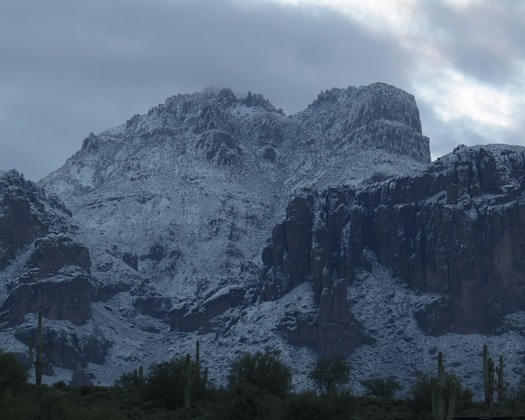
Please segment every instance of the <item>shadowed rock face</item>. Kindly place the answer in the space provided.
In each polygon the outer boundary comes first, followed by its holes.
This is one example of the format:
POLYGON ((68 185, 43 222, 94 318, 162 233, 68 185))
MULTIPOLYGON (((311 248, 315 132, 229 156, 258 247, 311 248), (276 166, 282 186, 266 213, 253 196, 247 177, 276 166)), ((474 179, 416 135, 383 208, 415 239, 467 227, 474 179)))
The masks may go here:
POLYGON ((0 177, 0 269, 4 269, 20 250, 31 243, 34 239, 47 233, 50 224, 45 219, 43 203, 39 200, 43 194, 31 182, 25 181, 23 177, 15 171, 10 171, 0 177))
MULTIPOLYGON (((461 148, 431 164, 427 138, 423 136, 414 96, 382 83, 362 87, 325 91, 305 111, 286 117, 263 98, 254 94, 240 100, 229 90, 173 97, 144 115, 131 118, 126 125, 86 138, 81 150, 41 183, 48 192, 58 194, 75 213, 69 220, 66 211, 15 172, 0 174, 0 270, 7 283, 2 285, 2 327, 24 326, 32 313, 42 310, 57 343, 62 365, 73 369, 88 362, 102 363, 110 342, 93 340, 100 335, 115 341, 112 331, 124 320, 156 334, 165 321, 172 330, 202 333, 211 344, 224 342, 228 349, 267 343, 282 345, 282 334, 294 345, 315 347, 322 355, 347 354, 368 340, 355 318, 347 296, 357 268, 361 274, 376 260, 411 289, 440 294, 440 300, 426 296, 417 317, 422 328, 430 334, 496 331, 504 314, 524 308, 524 285, 520 278, 524 265, 523 203, 524 149, 504 146, 461 148), (244 332, 263 328, 251 312, 263 311, 275 307, 261 340, 244 332), (274 304, 260 301, 277 300, 307 281, 303 289, 310 297, 289 295, 274 304), (262 268, 255 257, 262 247, 261 238, 270 237, 262 252, 262 268), (108 306, 93 305, 95 315, 90 322, 92 301, 107 300, 108 306), (291 193, 285 216, 276 225, 273 218, 280 216, 291 193), (275 313, 280 319, 275 333, 275 313), (99 322, 100 331, 89 327, 99 322)), ((121 349, 107 354, 111 361, 127 360, 121 349)), ((161 339, 157 354, 167 354, 173 347, 161 339)), ((150 357, 137 343, 130 343, 130 352, 150 357)))
MULTIPOLYGON (((380 262, 391 269, 394 276, 414 290, 440 293, 442 297, 419 314, 418 319, 423 329, 432 335, 449 332, 466 333, 487 333, 497 330, 504 315, 525 308, 525 280, 522 275, 525 267, 525 210, 524 200, 525 152, 523 148, 494 145, 486 147, 460 148, 434 163, 419 176, 394 179, 355 190, 348 187, 331 188, 323 192, 306 190, 297 195, 288 205, 286 221, 275 228, 271 239, 263 252, 261 297, 275 300, 300 283, 307 281, 312 283, 319 306, 317 314, 320 329, 325 319, 340 325, 352 321, 351 315, 345 313, 345 294, 335 291, 337 283, 353 281, 354 268, 360 265, 363 251, 368 248, 375 252, 380 262)), ((312 344, 310 331, 303 337, 293 337, 292 341, 312 344)))
POLYGON ((11 325, 16 325, 21 322, 26 314, 42 311, 45 318, 60 320, 69 320, 74 324, 81 325, 91 319, 92 279, 84 271, 69 267, 53 273, 53 278, 41 278, 37 282, 23 283, 16 285, 2 306, 3 318, 8 320, 11 325))
POLYGON ((91 317, 92 281, 90 274, 91 262, 88 249, 64 234, 47 233, 50 231, 67 230, 69 213, 58 200, 47 198, 43 191, 15 171, 11 171, 0 176, 0 267, 5 268, 18 253, 33 246, 25 266, 25 271, 14 280, 8 297, 2 305, 2 319, 12 325, 16 325, 23 321, 25 314, 36 313, 41 310, 46 318, 68 320, 76 324, 83 324, 91 317))
POLYGON ((87 248, 65 235, 51 234, 35 241, 33 250, 27 261, 27 270, 18 278, 15 286, 2 306, 3 312, 7 314, 9 323, 15 325, 21 322, 27 313, 36 313, 41 310, 44 316, 49 319, 68 320, 78 325, 82 324, 91 318, 91 303, 93 295, 92 286, 93 280, 90 275, 91 262, 87 248))
MULTIPOLYGON (((75 370, 81 367, 85 367, 89 363, 101 364, 104 363, 106 351, 110 346, 110 342, 96 331, 88 332, 73 331, 72 329, 66 329, 54 328, 50 326, 48 321, 44 319, 43 326, 43 341, 44 345, 53 347, 52 356, 53 365, 68 369, 75 370)), ((28 345, 30 336, 35 343, 37 334, 34 322, 26 322, 16 328, 15 337, 24 343, 28 345)))
POLYGON ((170 310, 169 315, 169 321, 171 330, 179 330, 187 332, 199 330, 204 331, 209 328, 208 323, 214 318, 222 314, 227 310, 241 305, 245 296, 245 291, 242 287, 236 286, 228 286, 219 290, 207 298, 201 305, 190 308, 184 306, 170 310))
POLYGON ((56 271, 64 266, 69 265, 77 266, 89 274, 91 267, 91 261, 88 249, 84 246, 65 235, 60 235, 52 234, 43 238, 36 240, 34 244, 34 250, 29 258, 28 265, 30 268, 38 270, 39 275, 45 275, 56 271))
POLYGON ((263 259, 262 286, 260 292, 262 298, 268 300, 278 299, 295 287, 307 281, 311 282, 314 290, 314 302, 319 306, 308 313, 290 312, 281 323, 280 328, 288 338, 291 344, 311 346, 319 350, 322 355, 348 355, 359 345, 366 341, 358 324, 348 309, 346 289, 351 279, 351 272, 347 272, 346 259, 347 249, 340 239, 348 221, 348 214, 344 214, 345 204, 354 197, 354 190, 342 187, 338 189, 329 189, 322 198, 315 190, 305 190, 295 196, 288 205, 286 221, 274 228, 272 238, 263 251, 263 259))

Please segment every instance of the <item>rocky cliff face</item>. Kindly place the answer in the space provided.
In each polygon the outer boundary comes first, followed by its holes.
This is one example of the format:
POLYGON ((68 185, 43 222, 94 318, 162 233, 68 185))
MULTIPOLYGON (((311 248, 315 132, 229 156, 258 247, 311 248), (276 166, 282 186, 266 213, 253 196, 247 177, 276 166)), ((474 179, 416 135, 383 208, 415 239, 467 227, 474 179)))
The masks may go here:
POLYGON ((357 267, 363 267, 363 251, 373 251, 380 263, 392 270, 392 275, 415 290, 440 294, 441 298, 419 312, 416 316, 426 333, 439 335, 449 332, 464 333, 496 333, 506 315, 525 309, 525 280, 522 275, 525 264, 525 233, 522 228, 525 214, 523 199, 525 168, 525 152, 523 148, 497 145, 470 148, 459 147, 452 153, 438 160, 417 176, 397 178, 360 188, 336 187, 323 191, 306 190, 296 195, 289 204, 285 222, 275 228, 271 239, 263 252, 263 263, 261 296, 266 299, 277 299, 304 281, 312 283, 319 306, 319 320, 334 318, 333 302, 323 296, 340 296, 341 303, 335 307, 347 312, 349 305, 335 290, 338 283, 352 284, 357 267))
MULTIPOLYGON (((39 189, 32 183, 27 181, 20 174, 13 170, 8 172, 0 173, 0 269, 6 268, 19 252, 29 245, 37 238, 45 235, 49 230, 53 222, 51 214, 46 213, 43 198, 43 190, 39 189)), ((65 211, 64 207, 59 210, 65 211)))
MULTIPOLYGON (((31 182, 27 181, 14 170, 0 175, 1 192, 0 247, 4 269, 0 278, 0 290, 2 298, 0 309, 0 324, 9 329, 16 328, 15 336, 26 342, 29 336, 29 325, 26 321, 40 311, 46 319, 66 321, 75 325, 83 325, 91 319, 91 304, 94 300, 93 285, 96 281, 90 275, 91 261, 88 249, 68 236, 74 233, 75 227, 70 220, 71 214, 57 198, 47 197, 43 190, 31 182)), ((85 364, 86 360, 100 362, 100 357, 95 361, 87 351, 84 355, 73 342, 85 340, 97 342, 97 338, 89 333, 79 340, 79 333, 69 332, 69 340, 56 340, 56 366, 73 368, 78 364, 85 364)), ((47 328, 47 335, 57 337, 64 334, 62 329, 47 328)))
POLYGON ((93 261, 92 274, 99 280, 106 300, 123 291, 134 293, 135 308, 146 314, 164 317, 150 306, 159 305, 171 311, 169 316, 171 329, 196 330, 216 316, 218 310, 251 301, 257 281, 261 240, 284 211, 290 193, 303 186, 323 188, 334 183, 356 183, 378 172, 383 176, 412 172, 430 162, 428 139, 422 135, 418 109, 413 96, 391 86, 380 83, 360 88, 334 89, 323 93, 303 112, 287 117, 260 95, 236 96, 228 89, 172 97, 146 115, 133 117, 125 125, 85 139, 81 150, 60 169, 42 181, 45 190, 58 194, 73 212, 73 219, 80 229, 78 239, 90 249, 93 261), (228 287, 236 292, 227 305, 209 302, 209 297, 228 287))
MULTIPOLYGON (((523 247, 521 198, 525 172, 523 148, 507 146, 460 148, 432 164, 414 96, 379 82, 368 87, 326 90, 305 110, 288 117, 260 95, 235 95, 230 89, 175 96, 143 115, 136 115, 123 125, 85 139, 80 151, 36 186, 14 172, 0 175, 0 252, 0 335, 7 348, 25 353, 24 344, 34 328, 36 311, 43 310, 49 337, 58 344, 58 365, 97 382, 110 383, 123 372, 192 350, 198 337, 212 377, 221 376, 237 353, 271 346, 282 349, 285 361, 293 366, 299 388, 317 355, 341 354, 350 357, 361 375, 389 373, 408 377, 414 373, 414 353, 420 355, 417 368, 424 366, 443 343, 475 356, 481 347, 472 333, 501 333, 500 339, 519 344, 515 332, 525 328, 523 301, 523 247)), ((476 369, 459 359, 456 364, 469 373, 476 369)))

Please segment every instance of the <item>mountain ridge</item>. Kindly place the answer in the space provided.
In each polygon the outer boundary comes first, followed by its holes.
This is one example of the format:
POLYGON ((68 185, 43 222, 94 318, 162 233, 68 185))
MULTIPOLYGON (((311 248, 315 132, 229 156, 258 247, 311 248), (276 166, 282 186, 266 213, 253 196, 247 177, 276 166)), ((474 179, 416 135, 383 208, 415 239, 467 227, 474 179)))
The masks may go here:
MULTIPOLYGON (((75 328, 77 338, 89 351, 84 359, 69 326, 73 316, 69 312, 48 307, 49 328, 60 340, 65 356, 55 370, 63 375, 80 364, 96 381, 105 383, 125 371, 190 350, 198 337, 213 366, 212 378, 225 369, 236 354, 269 345, 281 349, 286 362, 295 363, 296 387, 305 387, 308 368, 319 354, 341 353, 356 360, 389 358, 373 343, 393 339, 389 325, 374 330, 380 324, 360 302, 358 297, 374 306, 363 285, 370 284, 385 308, 404 305, 407 317, 393 323, 411 323, 397 349, 404 365, 411 365, 406 351, 412 339, 424 353, 442 337, 455 332, 438 295, 445 290, 410 286, 410 272, 399 267, 416 266, 410 259, 421 240, 417 231, 425 222, 391 231, 405 211, 416 217, 423 201, 449 202, 450 206, 471 205, 476 200, 508 200, 515 204, 522 193, 523 149, 513 147, 460 148, 431 164, 428 138, 422 135, 419 114, 414 96, 381 82, 368 86, 324 91, 304 110, 288 117, 259 94, 238 97, 229 89, 173 96, 144 115, 135 115, 123 125, 86 137, 80 150, 59 169, 38 183, 42 197, 62 199, 71 213, 61 212, 61 229, 29 239, 11 259, 2 276, 21 290, 36 290, 42 281, 36 272, 44 266, 35 255, 47 255, 46 260, 63 260, 49 276, 69 295, 68 285, 79 281, 85 288, 84 298, 90 311, 75 328), (373 280, 378 278, 400 297, 393 303, 373 280), (505 173, 505 159, 513 159, 512 171, 505 173), (468 184, 481 173, 478 184, 468 184)), ((26 313, 18 308, 15 336, 22 340, 31 323, 34 307, 26 307, 26 313)), ((13 313, 12 293, 4 286, 2 313, 13 313)), ((499 314, 498 328, 508 328, 508 317, 519 305, 499 314)), ((21 345, 7 330, 0 332, 11 348, 19 350, 21 345)), ((410 367, 403 378, 415 372, 410 367)), ((522 255, 514 253, 517 264, 522 255)), ((475 332, 492 332, 478 328, 475 332)))

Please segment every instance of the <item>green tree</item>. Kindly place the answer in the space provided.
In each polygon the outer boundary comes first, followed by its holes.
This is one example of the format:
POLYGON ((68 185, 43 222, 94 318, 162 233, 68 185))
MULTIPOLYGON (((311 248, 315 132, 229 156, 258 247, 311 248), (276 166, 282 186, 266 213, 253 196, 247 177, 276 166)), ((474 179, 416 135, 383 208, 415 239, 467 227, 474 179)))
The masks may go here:
POLYGON ((317 390, 323 393, 328 394, 336 393, 345 385, 349 382, 350 366, 346 360, 338 356, 331 356, 333 357, 323 358, 318 360, 313 370, 309 375, 309 377, 313 382, 317 390))
POLYGON ((366 395, 372 396, 380 398, 390 398, 394 397, 395 393, 401 389, 400 383, 394 379, 395 378, 391 376, 387 378, 373 377, 361 381, 361 385, 365 388, 366 395))
MULTIPOLYGON (((180 407, 184 407, 185 390, 187 378, 187 366, 186 357, 175 357, 168 361, 153 364, 150 368, 148 374, 144 376, 144 380, 140 379, 141 374, 124 374, 116 383, 117 386, 130 389, 138 389, 146 399, 156 401, 168 409, 175 409, 180 407)), ((203 374, 199 372, 200 376, 197 385, 194 383, 193 399, 198 399, 203 393, 205 389, 207 372, 203 374)), ((198 369, 195 361, 190 360, 190 370, 194 378, 200 367, 198 369)))
POLYGON ((290 368, 282 363, 279 358, 280 353, 277 349, 266 348, 264 352, 256 352, 254 355, 246 353, 233 362, 228 377, 229 390, 233 390, 245 387, 252 387, 259 390, 263 390, 278 396, 282 396, 290 389, 292 376, 290 368))
MULTIPOLYGON (((164 362, 156 363, 151 366, 146 378, 143 388, 144 398, 158 402, 168 409, 175 409, 184 405, 184 395, 185 373, 184 367, 185 359, 181 357, 164 362)), ((128 382, 130 378, 126 377, 123 382, 128 382)))
POLYGON ((136 390, 141 390, 144 385, 145 381, 143 374, 143 368, 144 367, 140 366, 139 370, 135 370, 133 373, 123 373, 114 383, 114 387, 131 391, 136 390))
POLYGON ((5 353, 0 349, 0 394, 9 387, 13 392, 19 390, 22 386, 26 384, 28 377, 28 369, 21 364, 13 353, 5 353))

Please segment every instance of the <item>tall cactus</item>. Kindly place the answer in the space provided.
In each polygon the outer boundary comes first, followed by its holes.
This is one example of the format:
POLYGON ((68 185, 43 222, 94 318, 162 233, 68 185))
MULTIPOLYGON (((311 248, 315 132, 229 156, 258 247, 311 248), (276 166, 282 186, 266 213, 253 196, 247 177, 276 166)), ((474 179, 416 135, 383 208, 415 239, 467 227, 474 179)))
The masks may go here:
POLYGON ((443 362, 443 356, 442 352, 439 352, 438 357, 437 377, 431 377, 431 388, 432 406, 433 418, 436 420, 442 420, 446 417, 446 420, 452 420, 454 411, 457 388, 456 381, 452 380, 450 383, 450 389, 447 388, 446 381, 445 370, 443 362), (448 402, 446 399, 448 393, 448 402))
POLYGON ((500 355, 499 361, 499 365, 495 369, 497 377, 496 384, 496 388, 498 395, 498 402, 500 402, 505 401, 505 397, 506 385, 504 384, 503 365, 504 365, 503 360, 503 356, 500 355))
POLYGON ((208 368, 206 367, 203 373, 201 368, 200 351, 200 345, 199 340, 196 341, 195 370, 195 388, 197 393, 201 393, 206 386, 208 378, 208 368))
POLYGON ((208 370, 206 367, 203 374, 201 373, 200 354, 200 344, 198 339, 196 343, 195 362, 192 366, 191 356, 187 353, 185 360, 185 367, 184 365, 185 372, 184 401, 186 410, 190 410, 191 406, 192 396, 194 390, 197 397, 198 397, 206 385, 208 376, 208 370))
POLYGON ((488 355, 488 349, 487 345, 484 345, 483 350, 483 377, 484 387, 485 401, 490 407, 492 409, 494 401, 493 397, 494 389, 494 363, 492 359, 488 355))
POLYGON ((195 381, 195 375, 192 376, 191 361, 191 356, 187 353, 185 361, 185 377, 186 375, 184 390, 184 399, 185 409, 188 410, 191 408, 191 401, 192 385, 195 381))
POLYGON ((201 375, 200 370, 200 344, 198 339, 196 342, 196 351, 195 372, 195 387, 198 391, 200 388, 201 375))
POLYGON ((490 398, 491 400, 490 393, 489 370, 488 355, 488 348, 486 344, 483 347, 483 375, 484 395, 485 401, 486 403, 490 403, 490 398))
POLYGON ((43 344, 42 339, 42 313, 43 312, 39 311, 38 316, 37 332, 36 345, 36 355, 33 348, 33 339, 31 335, 29 338, 29 356, 35 368, 35 377, 36 385, 40 385, 42 381, 42 376, 44 368, 48 366, 52 362, 53 350, 53 343, 43 344), (46 352, 46 357, 44 361, 43 353, 46 352), (49 350, 46 349, 49 344, 49 350))
POLYGON ((144 373, 143 366, 141 365, 138 370, 137 372, 137 369, 134 370, 133 375, 133 382, 134 386, 138 387, 142 387, 143 386, 145 381, 144 378, 144 373))

